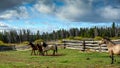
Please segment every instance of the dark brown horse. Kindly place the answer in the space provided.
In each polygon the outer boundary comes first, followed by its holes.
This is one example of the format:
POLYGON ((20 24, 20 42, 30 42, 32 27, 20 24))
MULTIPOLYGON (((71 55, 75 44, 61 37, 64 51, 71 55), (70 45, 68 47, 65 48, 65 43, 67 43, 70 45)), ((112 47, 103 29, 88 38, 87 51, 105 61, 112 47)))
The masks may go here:
POLYGON ((99 44, 101 45, 102 44, 106 44, 107 46, 110 57, 112 59, 111 64, 115 63, 114 62, 114 55, 120 55, 120 44, 116 44, 109 39, 107 38, 103 38, 99 44))
POLYGON ((36 50, 39 54, 40 56, 40 52, 43 56, 44 55, 43 51, 42 46, 38 45, 40 44, 35 45, 31 42, 28 44, 30 45, 32 49, 31 56, 34 52, 34 55, 36 55, 36 50))
POLYGON ((37 49, 38 47, 39 56, 41 53, 44 57, 44 53, 41 45, 37 44, 37 49))

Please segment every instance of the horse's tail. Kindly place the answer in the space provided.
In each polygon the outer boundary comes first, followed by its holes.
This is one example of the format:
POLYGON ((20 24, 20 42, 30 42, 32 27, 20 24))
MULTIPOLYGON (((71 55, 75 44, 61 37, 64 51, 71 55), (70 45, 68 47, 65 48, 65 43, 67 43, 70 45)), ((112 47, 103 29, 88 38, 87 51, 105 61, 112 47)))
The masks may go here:
POLYGON ((58 50, 57 45, 56 44, 55 46, 56 54, 58 50))

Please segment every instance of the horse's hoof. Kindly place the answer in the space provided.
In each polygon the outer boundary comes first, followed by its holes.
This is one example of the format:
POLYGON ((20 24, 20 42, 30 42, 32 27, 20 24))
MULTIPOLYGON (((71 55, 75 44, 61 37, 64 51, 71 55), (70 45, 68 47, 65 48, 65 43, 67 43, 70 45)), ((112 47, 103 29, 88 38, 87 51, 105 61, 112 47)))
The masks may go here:
POLYGON ((115 60, 114 60, 115 62, 117 61, 115 60))
POLYGON ((113 63, 114 62, 110 63, 113 64, 113 63))
POLYGON ((89 56, 87 59, 86 57, 86 60, 90 60, 89 56))

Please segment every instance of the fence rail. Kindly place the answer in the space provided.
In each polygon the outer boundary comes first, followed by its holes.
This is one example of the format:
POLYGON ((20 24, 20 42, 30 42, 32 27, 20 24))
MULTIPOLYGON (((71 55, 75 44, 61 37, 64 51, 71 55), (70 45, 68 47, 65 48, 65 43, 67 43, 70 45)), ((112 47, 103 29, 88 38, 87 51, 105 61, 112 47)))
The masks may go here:
MULTIPOLYGON (((71 49, 87 50, 87 49, 90 49, 94 51, 99 51, 99 52, 108 52, 106 45, 104 44, 101 45, 101 47, 100 47, 100 45, 97 43, 101 41, 93 41, 93 40, 92 41, 79 41, 79 40, 63 40, 64 43, 63 44, 66 48, 71 48, 71 49), (101 48, 101 49, 100 48, 101 48)), ((115 42, 117 44, 120 43, 120 40, 113 40, 113 42, 115 42)))

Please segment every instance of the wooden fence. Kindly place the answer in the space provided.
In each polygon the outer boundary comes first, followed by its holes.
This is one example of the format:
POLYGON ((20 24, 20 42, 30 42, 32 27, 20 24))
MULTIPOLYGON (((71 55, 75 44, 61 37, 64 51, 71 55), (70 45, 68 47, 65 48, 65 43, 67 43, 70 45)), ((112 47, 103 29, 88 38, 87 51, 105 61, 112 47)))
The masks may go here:
POLYGON ((12 46, 0 46, 0 51, 5 51, 12 50, 16 50, 15 45, 10 45, 12 46))
MULTIPOLYGON (((98 43, 99 42, 101 41, 92 41, 94 40, 90 41, 86 41, 72 40, 63 40, 64 49, 65 48, 76 49, 83 50, 81 51, 89 50, 101 52, 107 52, 108 50, 106 46, 106 44, 102 44, 101 47, 101 49, 98 43)), ((115 43, 120 43, 120 40, 114 40, 115 43)))

